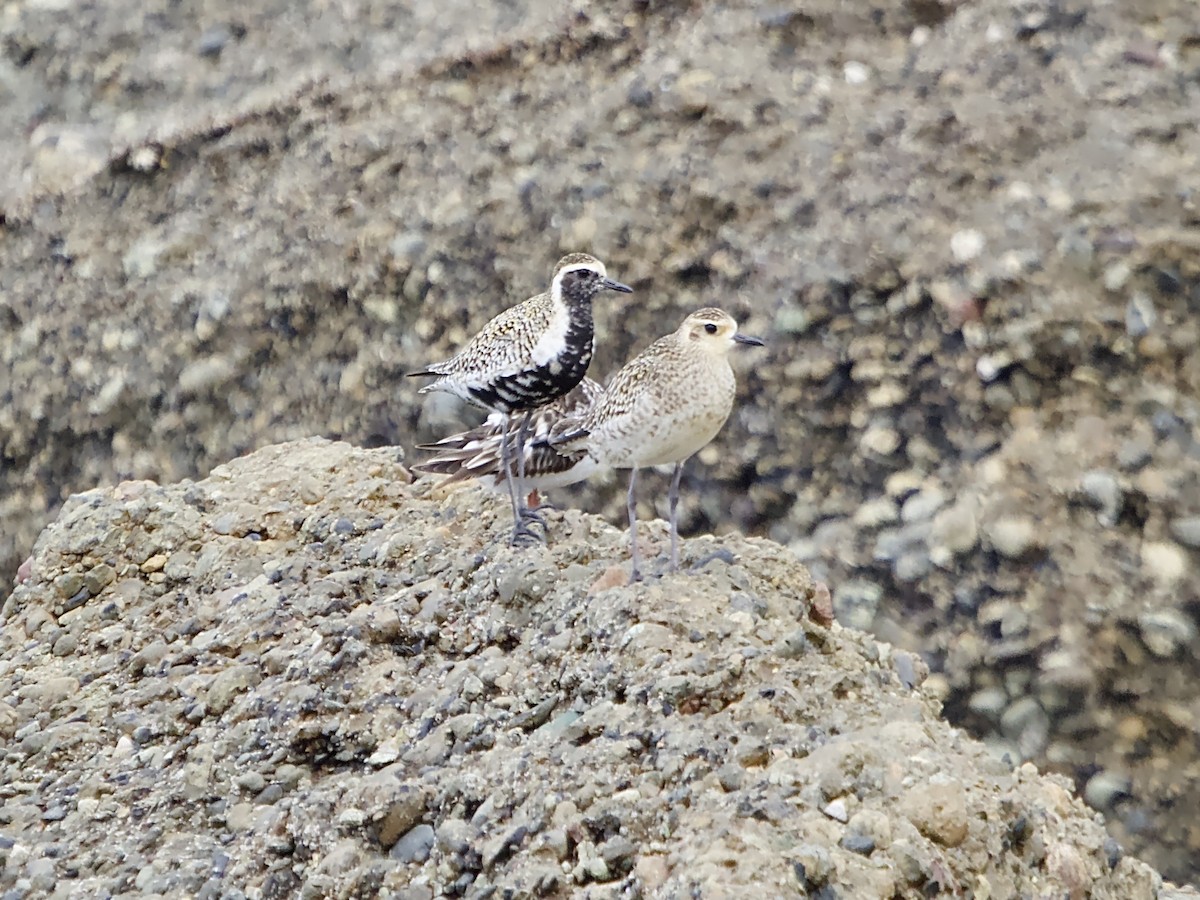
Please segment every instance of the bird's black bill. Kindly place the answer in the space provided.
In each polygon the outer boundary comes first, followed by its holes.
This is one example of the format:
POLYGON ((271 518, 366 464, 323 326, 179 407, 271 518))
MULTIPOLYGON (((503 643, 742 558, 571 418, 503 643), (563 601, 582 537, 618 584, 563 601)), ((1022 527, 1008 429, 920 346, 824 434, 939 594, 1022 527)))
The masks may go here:
POLYGON ((625 293, 632 293, 634 289, 624 284, 608 278, 605 278, 602 283, 604 288, 625 293))
POLYGON ((733 340, 737 343, 750 346, 765 346, 764 341, 758 338, 738 333, 734 333, 733 340))

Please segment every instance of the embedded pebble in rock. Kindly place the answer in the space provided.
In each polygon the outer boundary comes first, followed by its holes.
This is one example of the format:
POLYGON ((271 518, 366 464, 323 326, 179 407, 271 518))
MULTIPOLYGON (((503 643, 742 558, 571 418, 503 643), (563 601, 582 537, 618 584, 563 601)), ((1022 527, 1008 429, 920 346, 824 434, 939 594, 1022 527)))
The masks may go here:
POLYGON ((1187 547, 1194 549, 1200 549, 1200 516, 1188 516, 1173 519, 1170 523, 1169 528, 1170 533, 1174 540, 1187 547))
POLYGON ((737 560, 631 587, 587 590, 626 550, 626 532, 578 511, 548 512, 549 545, 529 552, 510 549, 504 498, 473 488, 442 501, 412 483, 392 453, 314 439, 266 449, 231 462, 208 480, 155 489, 154 506, 140 509, 118 489, 94 491, 39 540, 31 579, 15 589, 0 636, 16 717, 0 718, 16 740, 0 774, 33 802, 7 802, 4 836, 12 839, 0 890, 52 892, 64 879, 58 860, 72 860, 70 890, 81 897, 136 891, 173 897, 212 896, 234 884, 240 896, 431 896, 480 890, 565 896, 637 882, 663 896, 817 893, 890 897, 897 884, 991 884, 1006 895, 1062 892, 1082 876, 1108 896, 1151 899, 1159 876, 1130 855, 1111 866, 1102 828, 1059 779, 998 768, 986 751, 938 718, 939 701, 920 686, 924 669, 859 632, 810 615, 818 588, 784 547, 737 536, 685 538, 683 556, 737 560), (120 618, 62 657, 47 653, 40 633, 61 601, 62 576, 92 571, 91 538, 114 540, 107 562, 119 576, 101 589, 101 599, 123 583, 120 618), (1054 810, 1033 825, 1039 846, 1059 847, 1059 876, 1043 869, 1004 833, 1012 810, 1054 810), (140 567, 166 534, 205 561, 182 579, 163 580, 140 567), (257 542, 213 529, 217 520, 251 524, 270 539, 257 542), (113 827, 136 808, 138 828, 113 827), (338 521, 379 523, 371 528, 337 529, 338 521), (420 613, 437 596, 436 624, 420 613))
POLYGON ((1165 659, 1171 658, 1193 645, 1197 637, 1197 624, 1187 615, 1175 608, 1146 612, 1139 616, 1137 622, 1142 641, 1154 656, 1165 659))
POLYGON ((1122 504, 1122 490, 1116 478, 1112 473, 1101 470, 1087 472, 1082 478, 1080 485, 1083 492, 1097 510, 1102 522, 1106 525, 1114 525, 1120 513, 1122 504))
POLYGON ((1147 542, 1142 545, 1141 556, 1143 568, 1153 580, 1167 587, 1177 584, 1187 574, 1188 564, 1186 553, 1175 544, 1168 542, 1147 542))
POLYGON ((985 536, 992 548, 1001 555, 1010 559, 1019 559, 1040 545, 1037 527, 1031 520, 1023 517, 1005 517, 992 522, 985 526, 985 536))

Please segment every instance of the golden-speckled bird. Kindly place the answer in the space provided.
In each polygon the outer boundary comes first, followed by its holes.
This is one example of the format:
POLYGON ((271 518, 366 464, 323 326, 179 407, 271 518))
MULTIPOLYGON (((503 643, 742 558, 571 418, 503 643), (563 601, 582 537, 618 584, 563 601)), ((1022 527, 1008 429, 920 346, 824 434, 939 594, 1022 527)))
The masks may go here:
MULTIPOLYGON (((508 435, 514 414, 523 413, 516 443, 523 447, 533 412, 569 392, 583 380, 595 349, 592 300, 602 289, 630 293, 632 288, 608 278, 603 263, 588 254, 568 254, 554 268, 550 289, 502 312, 487 323, 454 357, 409 374, 413 376, 436 376, 436 380, 422 388, 420 392, 445 391, 503 416, 502 435, 508 435)), ((536 538, 528 524, 535 519, 522 504, 525 454, 518 456, 518 471, 514 476, 509 455, 510 441, 501 437, 501 468, 507 482, 514 515, 513 544, 536 538)))

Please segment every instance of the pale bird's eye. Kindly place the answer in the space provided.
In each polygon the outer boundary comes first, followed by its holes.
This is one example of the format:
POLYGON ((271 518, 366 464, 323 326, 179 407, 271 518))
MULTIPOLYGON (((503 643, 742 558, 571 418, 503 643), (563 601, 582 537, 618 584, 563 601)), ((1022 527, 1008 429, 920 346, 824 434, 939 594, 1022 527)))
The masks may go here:
POLYGON ((707 323, 705 326, 705 330, 708 334, 712 335, 717 333, 718 329, 716 325, 712 323, 707 323))

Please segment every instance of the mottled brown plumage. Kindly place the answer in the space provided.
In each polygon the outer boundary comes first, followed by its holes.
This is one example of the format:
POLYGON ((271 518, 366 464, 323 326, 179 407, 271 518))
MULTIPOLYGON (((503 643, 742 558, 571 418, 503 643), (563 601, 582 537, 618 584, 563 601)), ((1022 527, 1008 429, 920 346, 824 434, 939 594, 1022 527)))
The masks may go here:
MULTIPOLYGON (((564 428, 577 429, 592 406, 603 393, 603 387, 586 376, 575 389, 533 413, 523 451, 525 458, 525 490, 533 492, 576 483, 587 478, 600 468, 583 449, 564 453, 547 441, 553 431, 564 428)), ((480 426, 419 447, 424 450, 437 451, 437 455, 412 467, 416 472, 445 475, 443 486, 470 479, 477 479, 488 488, 497 489, 505 485, 501 463, 501 440, 504 430, 504 414, 494 413, 480 426)), ((510 453, 516 454, 515 435, 510 435, 510 453)))

